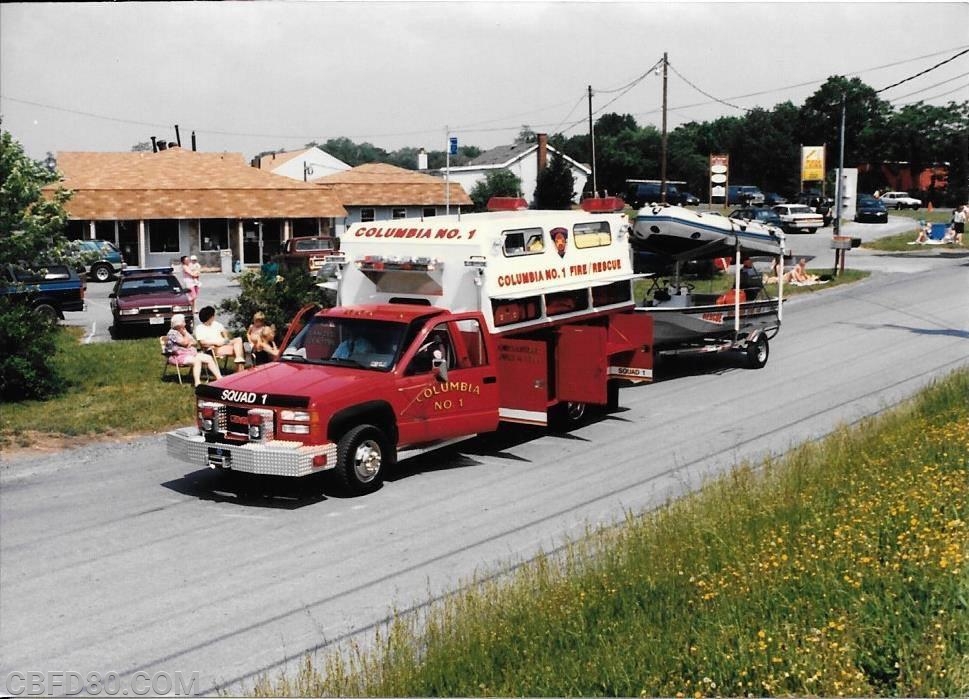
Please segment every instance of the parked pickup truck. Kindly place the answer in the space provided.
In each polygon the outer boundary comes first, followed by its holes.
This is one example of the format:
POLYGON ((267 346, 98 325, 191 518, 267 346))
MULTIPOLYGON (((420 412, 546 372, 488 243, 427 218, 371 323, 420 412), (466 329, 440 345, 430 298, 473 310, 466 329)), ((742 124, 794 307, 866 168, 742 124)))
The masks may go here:
POLYGON ((86 289, 86 283, 70 265, 50 264, 35 271, 30 271, 14 265, 0 265, 0 294, 17 302, 28 304, 36 312, 47 316, 52 320, 63 320, 65 311, 82 311, 85 307, 84 297, 86 289))
POLYGON ((773 210, 777 213, 786 232, 801 232, 814 233, 823 226, 823 215, 814 212, 808 205, 798 204, 783 204, 774 206, 773 210))
POLYGON ((282 252, 273 259, 281 269, 296 267, 301 267, 314 274, 323 265, 327 258, 337 252, 339 248, 337 239, 329 237, 295 237, 285 241, 282 252))

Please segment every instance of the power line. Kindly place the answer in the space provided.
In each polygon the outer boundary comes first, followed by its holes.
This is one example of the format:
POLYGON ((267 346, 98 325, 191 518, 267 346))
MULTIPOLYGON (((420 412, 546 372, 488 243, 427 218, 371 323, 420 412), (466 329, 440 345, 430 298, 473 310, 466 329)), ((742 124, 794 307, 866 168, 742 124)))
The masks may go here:
POLYGON ((668 65, 674 73, 690 86, 697 91, 716 102, 732 108, 747 112, 751 111, 749 109, 732 104, 711 95, 698 87, 682 75, 673 65, 668 63, 668 65))
POLYGON ((875 91, 875 95, 909 81, 928 73, 948 63, 965 54, 969 53, 969 47, 944 60, 924 70, 909 77, 903 79, 897 82, 875 91))
POLYGON ((914 104, 923 103, 928 100, 932 100, 937 99, 961 90, 969 89, 969 83, 965 83, 952 89, 921 100, 917 100, 900 104, 899 106, 909 106, 914 104))
POLYGON ((960 75, 955 76, 928 86, 919 90, 893 98, 896 100, 900 100, 920 93, 925 92, 950 82, 969 76, 969 71, 960 75))

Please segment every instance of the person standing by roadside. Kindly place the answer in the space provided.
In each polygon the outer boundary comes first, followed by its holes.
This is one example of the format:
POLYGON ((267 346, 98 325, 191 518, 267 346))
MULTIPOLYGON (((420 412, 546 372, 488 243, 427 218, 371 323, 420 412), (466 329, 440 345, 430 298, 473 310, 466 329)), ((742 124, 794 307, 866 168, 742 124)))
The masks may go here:
POLYGON ((963 235, 965 226, 966 214, 966 205, 958 205, 953 212, 952 222, 954 237, 954 242, 961 245, 963 240, 963 235))
POLYGON ((198 287, 197 278, 200 273, 200 268, 197 261, 197 256, 193 255, 191 257, 183 255, 180 259, 183 285, 187 292, 191 302, 192 314, 195 315, 196 311, 196 302, 198 295, 198 287))

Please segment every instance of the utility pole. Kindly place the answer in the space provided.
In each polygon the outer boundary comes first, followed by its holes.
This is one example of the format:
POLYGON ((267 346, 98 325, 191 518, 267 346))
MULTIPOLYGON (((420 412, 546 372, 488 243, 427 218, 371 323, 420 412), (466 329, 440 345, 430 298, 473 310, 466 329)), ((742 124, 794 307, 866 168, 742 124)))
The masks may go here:
POLYGON ((593 197, 597 196, 598 191, 596 175, 595 153, 593 120, 592 99, 592 86, 588 85, 588 111, 590 147, 590 158, 592 175, 593 191, 593 197))
POLYGON ((662 125, 661 148, 661 173, 660 200, 664 205, 667 201, 667 105, 668 63, 667 52, 663 53, 663 81, 662 104, 662 125))

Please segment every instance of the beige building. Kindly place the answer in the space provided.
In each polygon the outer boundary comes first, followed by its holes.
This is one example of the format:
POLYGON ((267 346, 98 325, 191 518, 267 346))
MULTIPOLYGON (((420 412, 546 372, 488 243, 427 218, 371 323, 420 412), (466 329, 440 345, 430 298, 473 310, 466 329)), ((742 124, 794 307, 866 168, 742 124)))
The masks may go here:
POLYGON ((67 208, 69 219, 69 238, 98 238, 116 243, 130 266, 167 266, 184 254, 198 253, 205 266, 245 264, 259 264, 270 259, 289 237, 300 235, 335 234, 348 214, 333 192, 317 186, 250 167, 240 153, 207 153, 171 148, 157 152, 58 152, 57 167, 63 178, 59 185, 74 192, 67 208))

